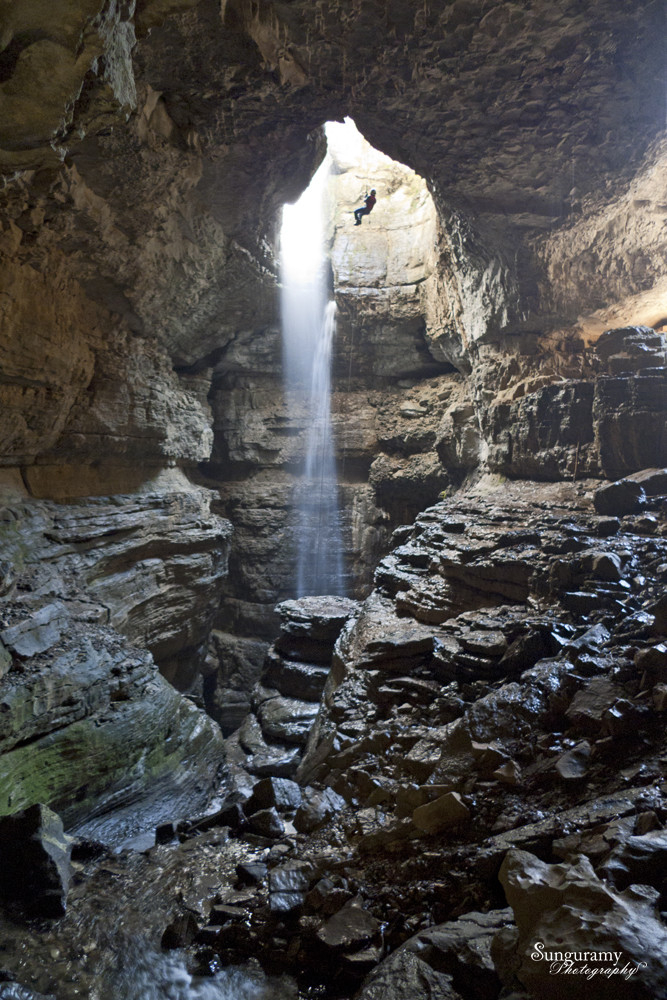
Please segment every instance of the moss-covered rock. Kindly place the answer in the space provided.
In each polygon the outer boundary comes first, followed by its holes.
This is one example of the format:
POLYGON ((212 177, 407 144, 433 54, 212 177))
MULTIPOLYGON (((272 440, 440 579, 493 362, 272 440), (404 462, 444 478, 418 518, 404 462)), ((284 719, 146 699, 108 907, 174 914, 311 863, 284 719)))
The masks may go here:
MULTIPOLYGON (((68 829, 83 830, 104 840, 115 841, 156 823, 202 809, 216 787, 224 758, 221 735, 216 724, 161 678, 149 655, 126 648, 116 635, 113 652, 103 648, 96 653, 87 639, 72 644, 44 679, 38 674, 31 683, 11 682, 0 703, 6 744, 19 740, 3 754, 0 772, 0 816, 42 801, 60 813, 68 829)), ((109 641, 110 630, 101 630, 92 643, 109 641)))

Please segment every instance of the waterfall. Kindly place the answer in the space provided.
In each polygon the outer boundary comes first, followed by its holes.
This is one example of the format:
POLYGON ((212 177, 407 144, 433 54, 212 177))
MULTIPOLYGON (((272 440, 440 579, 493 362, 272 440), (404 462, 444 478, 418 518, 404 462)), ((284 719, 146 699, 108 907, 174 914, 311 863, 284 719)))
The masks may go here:
POLYGON ((305 466, 298 507, 300 514, 300 527, 297 570, 297 597, 313 594, 343 594, 342 545, 338 501, 338 491, 331 421, 331 356, 336 323, 336 307, 333 301, 327 304, 316 332, 309 402, 309 424, 305 466))
POLYGON ((281 235, 282 319, 285 392, 290 420, 305 425, 307 432, 306 454, 295 496, 297 551, 296 591, 298 597, 322 594, 343 594, 342 543, 331 417, 331 362, 336 323, 334 301, 327 302, 328 264, 325 252, 325 200, 330 161, 327 156, 298 202, 284 207, 281 235))

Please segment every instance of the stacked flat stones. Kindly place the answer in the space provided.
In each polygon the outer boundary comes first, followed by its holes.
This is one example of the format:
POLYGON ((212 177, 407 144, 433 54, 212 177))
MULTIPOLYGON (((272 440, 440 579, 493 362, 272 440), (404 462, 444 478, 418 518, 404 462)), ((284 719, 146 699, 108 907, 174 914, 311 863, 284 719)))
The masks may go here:
POLYGON ((358 610, 358 602, 342 597, 315 596, 282 602, 275 608, 281 619, 280 635, 268 652, 261 677, 253 692, 253 714, 246 720, 239 733, 239 743, 248 756, 244 765, 250 773, 262 777, 293 777, 319 708, 320 698, 329 673, 335 643, 343 626, 358 610))

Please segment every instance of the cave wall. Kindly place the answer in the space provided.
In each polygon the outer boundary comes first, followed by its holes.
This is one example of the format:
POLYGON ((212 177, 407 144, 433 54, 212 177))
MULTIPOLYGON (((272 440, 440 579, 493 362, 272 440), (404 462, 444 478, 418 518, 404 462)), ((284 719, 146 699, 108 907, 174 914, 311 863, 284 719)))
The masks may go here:
MULTIPOLYGON (((277 324, 274 246, 279 205, 300 191, 323 153, 320 123, 348 112, 375 147, 418 170, 427 180, 439 217, 427 309, 427 344, 434 359, 467 374, 503 362, 506 354, 550 353, 559 339, 567 356, 611 325, 659 324, 664 317, 664 97, 650 68, 659 69, 663 6, 650 0, 628 11, 624 4, 498 4, 488 11, 481 0, 404 9, 404 5, 275 3, 267 2, 80 3, 50 14, 37 1, 4 11, 5 45, 0 94, 5 130, 1 138, 5 176, 2 238, 5 330, 21 331, 22 359, 8 356, 4 390, 13 428, 2 436, 11 446, 3 460, 8 465, 92 465, 125 449, 128 464, 196 464, 210 452, 210 419, 204 399, 214 365, 277 324), (144 379, 151 382, 155 400, 124 398, 144 379), (50 372, 45 385, 21 384, 43 368, 50 372), (38 299, 42 315, 20 313, 27 298, 38 299), (33 444, 15 434, 24 421, 33 444)), ((355 282, 340 271, 339 284, 355 282)))
MULTIPOLYGON (((547 4, 459 0, 445 4, 246 0, 82 0, 62 5, 31 1, 0 4, 0 366, 2 509, 8 524, 43 515, 43 505, 77 537, 69 505, 97 510, 97 527, 77 543, 102 570, 97 594, 118 634, 151 650, 169 678, 185 689, 198 671, 220 679, 219 690, 242 690, 259 658, 255 638, 271 635, 273 602, 289 592, 290 527, 284 518, 302 428, 287 428, 278 395, 278 295, 275 244, 279 206, 300 193, 324 154, 321 123, 350 114, 372 146, 424 176, 437 210, 427 253, 408 258, 413 273, 399 277, 382 269, 408 237, 379 207, 373 225, 361 227, 363 259, 352 260, 342 223, 332 244, 340 318, 335 403, 347 535, 357 555, 355 585, 363 588, 392 528, 461 480, 487 469, 511 477, 612 476, 664 462, 665 172, 663 60, 664 6, 655 0, 547 4), (106 562, 105 542, 118 532, 125 540, 117 562, 106 562), (151 509, 169 520, 169 541, 145 521, 151 509), (604 330, 642 325, 658 330, 603 337, 604 330)), ((47 544, 27 534, 28 565, 3 546, 9 615, 36 614, 53 598, 73 600, 68 574, 43 588, 33 578, 47 544)), ((87 600, 97 584, 76 566, 77 599, 87 600)), ((22 654, 10 652, 9 682, 21 685, 22 654)), ((340 202, 358 197, 354 181, 340 202)), ((186 756, 188 736, 175 738, 186 756)))
POLYGON ((0 814, 10 813, 41 801, 60 812, 67 826, 110 842, 120 842, 143 828, 196 808, 204 808, 220 786, 224 756, 220 729, 161 675, 155 661, 178 686, 190 686, 197 675, 228 557, 230 526, 214 509, 212 492, 185 483, 183 473, 162 474, 132 493, 53 500, 34 499, 14 472, 0 474, 0 595, 0 685, 1 723, 0 814))

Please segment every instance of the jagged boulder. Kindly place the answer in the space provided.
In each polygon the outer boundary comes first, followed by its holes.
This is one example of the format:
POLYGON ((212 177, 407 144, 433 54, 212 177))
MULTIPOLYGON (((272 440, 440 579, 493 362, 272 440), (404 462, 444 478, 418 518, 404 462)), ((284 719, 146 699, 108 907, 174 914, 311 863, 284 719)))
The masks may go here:
POLYGON ((614 516, 623 516, 639 512, 646 497, 643 487, 638 483, 628 479, 625 479, 599 487, 594 494, 594 503, 596 511, 601 515, 614 516))
POLYGON ((245 812, 250 815, 259 810, 275 807, 279 812, 287 812, 297 810, 301 803, 301 791, 297 783, 289 779, 277 777, 269 777, 260 780, 254 787, 251 796, 245 804, 245 812))
POLYGON ((358 602, 346 598, 317 596, 285 601, 278 605, 276 609, 281 619, 280 635, 276 642, 276 648, 288 658, 319 664, 326 664, 330 662, 336 640, 346 622, 359 608, 358 602))
POLYGON ((649 831, 641 835, 632 836, 618 844, 606 859, 602 867, 602 873, 622 890, 635 883, 654 885, 663 893, 667 888, 667 830, 659 829, 649 831))
POLYGON ((653 1000, 667 991, 667 930, 656 914, 657 891, 647 886, 635 886, 619 893, 597 877, 587 858, 580 858, 576 864, 548 865, 526 851, 510 850, 504 860, 499 877, 514 913, 517 930, 500 932, 494 941, 494 959, 508 985, 515 979, 541 1000, 561 1000, 566 988, 568 997, 592 1000, 608 1000, 612 987, 615 1000, 653 1000))
POLYGON ((272 913, 283 914, 292 913, 302 906, 312 878, 312 871, 309 866, 302 865, 297 862, 280 866, 271 870, 269 874, 269 905, 272 913))
POLYGON ((197 921, 192 913, 183 913, 178 915, 168 924, 163 933, 161 940, 161 948, 169 950, 188 947, 194 940, 199 930, 199 926, 197 921))
POLYGON ((301 804, 295 815, 294 825, 298 832, 308 833, 314 831, 323 825, 345 806, 345 800, 331 788, 326 788, 320 791, 307 785, 303 790, 301 804))
POLYGON ((61 818, 54 812, 43 804, 36 804, 24 810, 0 819, 0 898, 7 904, 16 904, 26 913, 32 916, 59 917, 65 912, 71 873, 71 839, 65 835, 61 818))
POLYGON ((265 738, 271 741, 290 744, 305 744, 310 730, 318 711, 317 703, 296 698, 283 697, 278 691, 264 688, 258 685, 255 691, 257 717, 265 738))
POLYGON ((317 939, 327 951, 339 953, 343 952, 356 951, 371 944, 380 935, 380 926, 378 922, 368 911, 357 905, 350 903, 329 918, 317 933, 317 939))
POLYGON ((285 831, 284 824, 275 807, 271 807, 259 810, 249 817, 248 821, 251 832, 270 839, 276 839, 282 837, 285 831))
POLYGON ((470 912, 455 920, 419 932, 381 963, 367 978, 356 1000, 457 1000, 473 996, 477 1000, 496 1000, 502 986, 491 957, 491 947, 494 935, 511 921, 511 909, 502 909, 486 913, 470 912))

